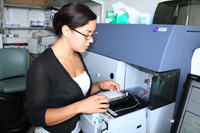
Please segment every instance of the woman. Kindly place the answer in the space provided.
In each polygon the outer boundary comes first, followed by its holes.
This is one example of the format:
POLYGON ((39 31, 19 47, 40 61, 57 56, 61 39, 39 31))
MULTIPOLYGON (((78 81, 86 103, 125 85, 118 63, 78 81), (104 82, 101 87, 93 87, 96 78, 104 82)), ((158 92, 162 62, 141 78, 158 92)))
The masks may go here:
POLYGON ((96 15, 86 6, 82 4, 73 2, 65 5, 54 15, 53 26, 55 33, 59 38, 55 44, 50 48, 47 49, 35 59, 28 70, 27 79, 27 102, 28 118, 32 125, 36 127, 34 132, 47 133, 49 132, 54 133, 69 133, 71 132, 76 133, 80 131, 79 122, 81 112, 89 114, 94 113, 101 113, 106 112, 109 105, 109 101, 107 97, 102 95, 92 95, 102 90, 111 90, 115 89, 120 91, 120 86, 111 80, 99 82, 92 84, 91 79, 80 53, 85 51, 93 41, 93 38, 95 34, 96 24, 96 15))

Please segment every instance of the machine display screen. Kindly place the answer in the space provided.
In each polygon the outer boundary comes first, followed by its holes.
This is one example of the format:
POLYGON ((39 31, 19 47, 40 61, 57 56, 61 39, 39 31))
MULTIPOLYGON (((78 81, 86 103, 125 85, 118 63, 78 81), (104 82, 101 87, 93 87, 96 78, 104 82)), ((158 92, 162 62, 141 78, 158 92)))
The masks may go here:
POLYGON ((196 133, 200 131, 200 92, 200 76, 193 75, 189 74, 186 81, 181 99, 182 103, 181 101, 180 103, 175 120, 174 126, 172 127, 172 131, 178 133, 196 133))
POLYGON ((186 110, 182 121, 179 128, 179 132, 184 133, 184 132, 187 133, 191 133, 189 132, 193 133, 196 133, 200 131, 200 124, 199 126, 200 122, 200 116, 191 112, 187 111, 186 110))

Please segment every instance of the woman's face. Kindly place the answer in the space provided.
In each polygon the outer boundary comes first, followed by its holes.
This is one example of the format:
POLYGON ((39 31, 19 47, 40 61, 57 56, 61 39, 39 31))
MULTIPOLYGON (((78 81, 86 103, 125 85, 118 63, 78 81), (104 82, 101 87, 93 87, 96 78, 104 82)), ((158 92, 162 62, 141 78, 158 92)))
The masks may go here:
POLYGON ((91 42, 92 44, 93 42, 93 38, 90 36, 89 38, 91 39, 87 40, 86 37, 88 35, 92 35, 95 31, 96 27, 96 20, 92 20, 88 22, 89 23, 81 27, 76 28, 75 30, 71 30, 71 34, 72 32, 70 40, 71 47, 72 47, 74 51, 79 52, 85 52, 88 48, 91 42))

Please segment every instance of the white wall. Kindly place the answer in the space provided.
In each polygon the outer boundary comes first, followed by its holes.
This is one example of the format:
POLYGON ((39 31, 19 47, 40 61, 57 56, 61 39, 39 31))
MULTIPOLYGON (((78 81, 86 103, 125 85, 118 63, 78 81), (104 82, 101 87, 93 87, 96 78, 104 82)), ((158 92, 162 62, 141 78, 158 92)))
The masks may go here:
POLYGON ((83 3, 87 5, 88 5, 93 12, 95 12, 95 13, 97 16, 97 21, 98 23, 103 22, 101 20, 101 16, 102 8, 101 4, 93 2, 86 2, 88 3, 83 3))

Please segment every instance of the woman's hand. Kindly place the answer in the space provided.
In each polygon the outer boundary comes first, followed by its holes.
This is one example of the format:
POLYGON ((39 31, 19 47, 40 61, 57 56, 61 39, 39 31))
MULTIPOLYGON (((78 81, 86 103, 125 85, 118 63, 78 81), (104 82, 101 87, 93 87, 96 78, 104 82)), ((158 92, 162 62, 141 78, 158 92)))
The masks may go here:
POLYGON ((94 95, 92 96, 91 96, 86 99, 79 102, 80 103, 79 106, 79 112, 82 113, 90 114, 93 113, 102 113, 106 112, 108 107, 109 107, 109 100, 106 96, 102 95, 94 95))
POLYGON ((120 85, 115 82, 111 80, 106 80, 108 81, 102 81, 94 83, 92 87, 91 94, 92 95, 100 91, 101 90, 109 90, 110 91, 115 90, 120 91, 120 85))
POLYGON ((109 90, 110 91, 115 90, 120 91, 120 85, 115 82, 111 80, 107 80, 109 81, 103 81, 99 82, 99 85, 102 90, 109 90))

